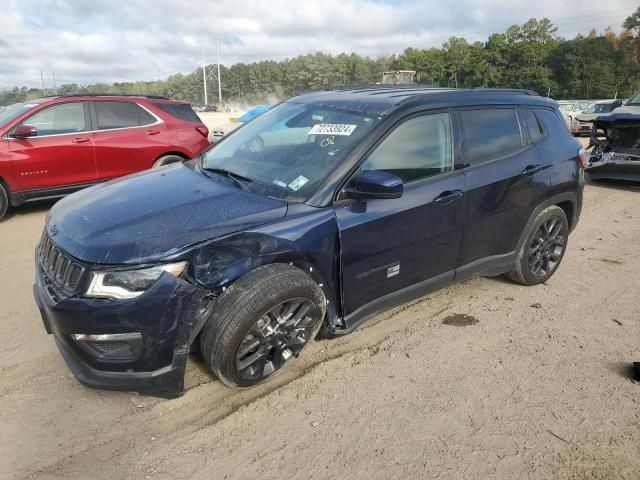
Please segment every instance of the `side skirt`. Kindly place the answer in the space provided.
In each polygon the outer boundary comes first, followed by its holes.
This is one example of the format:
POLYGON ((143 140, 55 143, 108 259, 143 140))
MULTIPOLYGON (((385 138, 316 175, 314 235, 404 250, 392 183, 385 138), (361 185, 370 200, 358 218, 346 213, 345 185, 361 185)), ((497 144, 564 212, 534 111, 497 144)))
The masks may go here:
POLYGON ((10 192, 10 202, 12 206, 16 207, 29 202, 43 200, 60 198, 77 191, 97 184, 101 182, 93 182, 84 184, 69 186, 44 189, 15 192, 10 192))
POLYGON ((497 276, 507 272, 515 260, 515 251, 502 255, 498 255, 478 260, 430 279, 386 295, 365 305, 343 318, 344 328, 335 328, 332 333, 336 336, 347 334, 352 332, 369 319, 392 308, 451 285, 479 275, 492 276, 497 276))

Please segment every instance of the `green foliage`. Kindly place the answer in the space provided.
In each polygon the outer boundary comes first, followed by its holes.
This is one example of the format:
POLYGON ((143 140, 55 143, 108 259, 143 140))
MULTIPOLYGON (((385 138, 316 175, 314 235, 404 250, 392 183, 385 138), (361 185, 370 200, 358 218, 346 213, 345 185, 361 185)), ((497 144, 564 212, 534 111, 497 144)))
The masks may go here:
MULTIPOLYGON (((402 54, 374 59, 353 54, 332 55, 319 52, 279 61, 262 61, 249 64, 239 63, 229 67, 221 66, 222 95, 225 102, 249 105, 257 103, 274 102, 309 90, 336 85, 367 84, 379 82, 383 71, 393 69, 417 70, 421 84, 450 87, 484 87, 527 88, 555 98, 594 98, 627 97, 640 87, 640 7, 623 22, 625 30, 618 36, 610 28, 600 35, 594 30, 587 37, 579 36, 569 41, 556 36, 556 28, 549 19, 531 19, 522 25, 513 25, 503 33, 492 34, 486 42, 469 43, 465 38, 452 37, 439 48, 420 49, 409 47, 402 54)), ((87 85, 67 84, 58 87, 58 93, 107 93, 158 94, 199 105, 203 104, 202 68, 187 75, 175 74, 164 80, 87 85)), ((14 103, 42 96, 42 90, 16 87, 11 90, 0 91, 0 105, 14 103)), ((209 103, 217 103, 217 81, 208 81, 209 103)))

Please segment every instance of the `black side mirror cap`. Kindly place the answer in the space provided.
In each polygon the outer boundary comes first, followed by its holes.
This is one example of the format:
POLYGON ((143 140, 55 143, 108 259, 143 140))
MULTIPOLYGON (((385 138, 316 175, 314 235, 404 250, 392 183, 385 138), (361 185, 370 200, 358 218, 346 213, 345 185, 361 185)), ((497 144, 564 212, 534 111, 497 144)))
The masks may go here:
POLYGON ((345 189, 348 196, 352 198, 387 199, 400 198, 403 193, 403 182, 397 175, 384 171, 371 170, 360 173, 355 179, 351 188, 345 189))

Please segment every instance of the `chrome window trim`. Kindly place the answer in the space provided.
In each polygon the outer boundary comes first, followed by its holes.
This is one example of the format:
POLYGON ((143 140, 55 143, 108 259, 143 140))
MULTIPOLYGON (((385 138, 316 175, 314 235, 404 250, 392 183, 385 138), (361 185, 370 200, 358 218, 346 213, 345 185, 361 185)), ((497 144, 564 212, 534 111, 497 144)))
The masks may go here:
MULTIPOLYGON (((146 128, 166 123, 161 118, 144 106, 136 102, 124 102, 116 100, 108 100, 113 102, 128 103, 132 103, 138 106, 153 116, 157 120, 153 123, 139 126, 121 127, 105 129, 89 130, 85 130, 78 132, 45 135, 23 138, 16 138, 9 136, 9 131, 2 137, 7 140, 23 140, 27 139, 31 140, 41 138, 46 138, 75 135, 76 136, 80 136, 84 134, 89 134, 93 133, 114 131, 146 128)), ((11 130, 13 130, 16 126, 26 124, 23 122, 18 123, 20 124, 14 126, 11 130)), ((44 108, 53 107, 60 104, 55 104, 44 108)), ((86 101, 86 100, 76 102, 79 103, 86 101)), ((64 102, 67 103, 76 103, 74 102, 64 102)), ((38 113, 34 111, 34 115, 38 113)))

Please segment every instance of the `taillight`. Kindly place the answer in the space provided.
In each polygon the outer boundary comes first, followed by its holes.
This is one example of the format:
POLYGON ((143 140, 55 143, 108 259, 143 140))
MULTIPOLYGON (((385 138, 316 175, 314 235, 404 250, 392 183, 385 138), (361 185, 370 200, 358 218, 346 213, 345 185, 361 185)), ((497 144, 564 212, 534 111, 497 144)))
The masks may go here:
POLYGON ((196 130, 206 138, 208 138, 208 135, 209 131, 207 127, 201 126, 203 127, 196 127, 196 130))
POLYGON ((578 151, 578 154, 580 166, 581 168, 585 168, 586 166, 586 152, 584 148, 580 148, 578 151))

